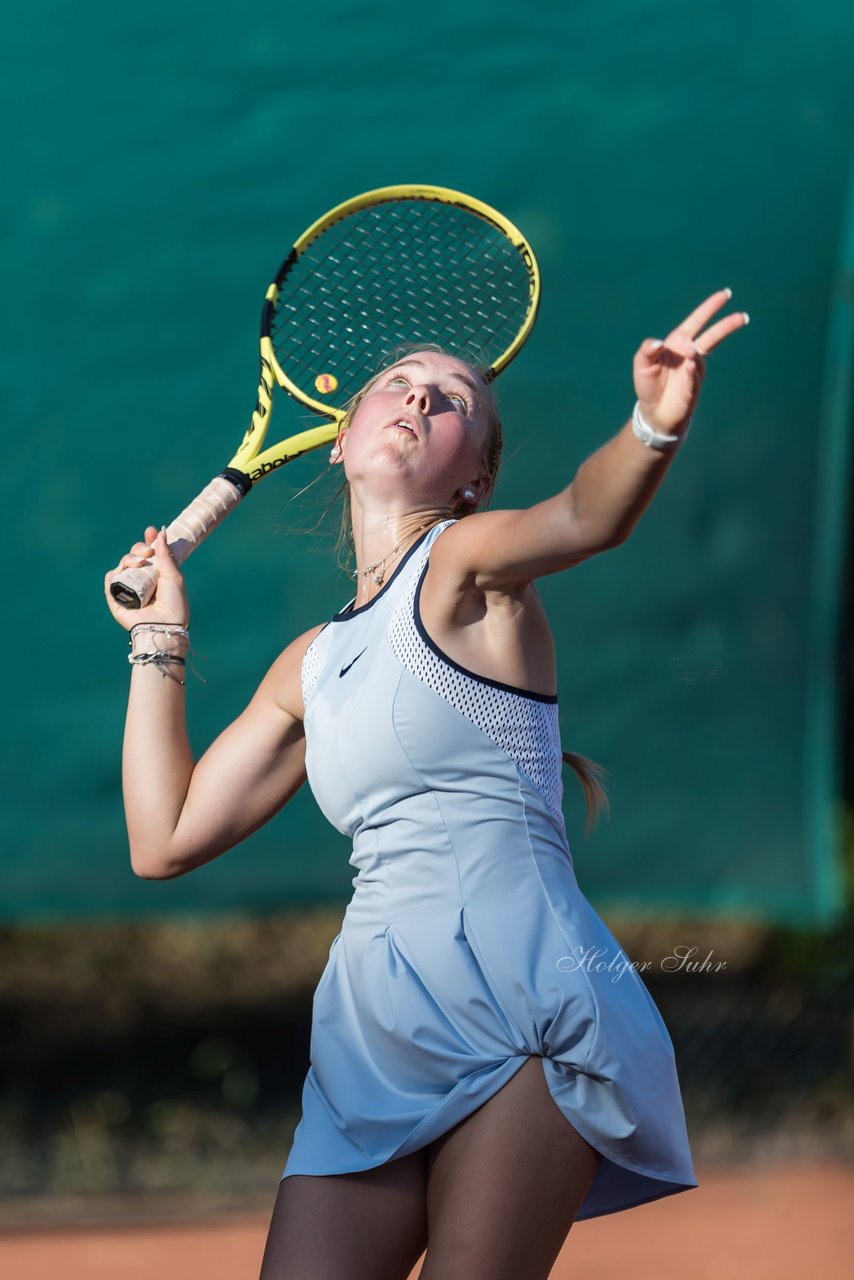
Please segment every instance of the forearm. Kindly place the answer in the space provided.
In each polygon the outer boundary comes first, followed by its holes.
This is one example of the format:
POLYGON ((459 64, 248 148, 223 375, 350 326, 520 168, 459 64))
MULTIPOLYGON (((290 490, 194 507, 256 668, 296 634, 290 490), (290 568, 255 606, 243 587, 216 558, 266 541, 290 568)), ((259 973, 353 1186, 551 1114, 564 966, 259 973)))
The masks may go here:
POLYGON ((662 449, 647 448, 634 433, 629 419, 622 430, 586 460, 579 468, 569 488, 575 519, 585 533, 585 540, 594 545, 608 546, 624 541, 632 532, 652 500, 675 456, 683 446, 679 445, 662 449))
MULTIPOLYGON (((185 712, 185 688, 168 674, 164 675, 153 665, 133 665, 123 744, 123 794, 132 865, 137 874, 145 875, 164 857, 178 822, 193 772, 194 762, 187 735, 185 712)), ((170 667, 168 671, 183 679, 184 667, 170 667)), ((185 646, 174 650, 183 655, 185 646)))

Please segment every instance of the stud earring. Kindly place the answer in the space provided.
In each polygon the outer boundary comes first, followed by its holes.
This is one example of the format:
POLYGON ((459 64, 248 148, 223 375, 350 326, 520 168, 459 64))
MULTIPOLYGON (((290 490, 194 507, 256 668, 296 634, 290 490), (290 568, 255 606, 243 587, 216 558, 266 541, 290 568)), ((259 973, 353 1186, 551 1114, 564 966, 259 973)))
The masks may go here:
POLYGON ((470 501, 474 500, 475 496, 474 491, 467 487, 464 491, 463 495, 466 499, 470 501))

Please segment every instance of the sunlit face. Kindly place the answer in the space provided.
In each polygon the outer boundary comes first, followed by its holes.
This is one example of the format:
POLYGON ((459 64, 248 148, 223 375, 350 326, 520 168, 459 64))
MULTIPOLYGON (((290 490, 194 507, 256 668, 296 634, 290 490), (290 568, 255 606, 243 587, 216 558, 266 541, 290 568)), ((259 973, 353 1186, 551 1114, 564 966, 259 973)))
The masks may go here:
POLYGON ((486 389, 478 374, 463 361, 442 353, 424 351, 403 357, 380 375, 362 398, 342 439, 342 452, 351 485, 367 479, 382 492, 429 504, 454 504, 465 487, 473 488, 478 498, 486 480, 483 459, 487 430, 486 389))

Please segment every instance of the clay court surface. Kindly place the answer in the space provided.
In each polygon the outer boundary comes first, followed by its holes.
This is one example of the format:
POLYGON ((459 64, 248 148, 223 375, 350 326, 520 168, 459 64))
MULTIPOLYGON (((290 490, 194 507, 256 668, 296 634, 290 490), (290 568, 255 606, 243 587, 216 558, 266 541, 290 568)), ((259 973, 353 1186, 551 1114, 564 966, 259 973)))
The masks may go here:
MULTIPOLYGON (((616 1277, 651 1280, 801 1280, 806 1275, 828 1280, 849 1280, 854 1252, 854 1163, 802 1163, 782 1165, 752 1164, 729 1170, 696 1166, 700 1187, 654 1203, 575 1225, 552 1273, 553 1280, 612 1280, 616 1277)), ((95 1276, 182 1280, 196 1276, 211 1280, 257 1280, 267 1223, 264 1211, 195 1222, 70 1228, 64 1226, 8 1228, 15 1219, 13 1205, 2 1205, 5 1228, 0 1236, 0 1274, 12 1280, 75 1280, 95 1276)), ((22 1204, 20 1221, 33 1212, 22 1204)))

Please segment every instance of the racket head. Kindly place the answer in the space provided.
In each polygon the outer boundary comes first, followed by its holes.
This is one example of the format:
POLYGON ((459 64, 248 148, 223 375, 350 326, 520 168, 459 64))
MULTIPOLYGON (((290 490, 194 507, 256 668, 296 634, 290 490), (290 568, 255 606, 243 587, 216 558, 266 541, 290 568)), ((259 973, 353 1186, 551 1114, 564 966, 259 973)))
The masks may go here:
POLYGON ((487 382, 497 376, 521 349, 535 323, 540 301, 540 271, 532 248, 519 229, 496 209, 459 191, 437 186, 405 184, 374 189, 343 202, 312 224, 294 245, 267 293, 262 318, 262 342, 278 384, 311 411, 340 423, 345 405, 380 368, 393 350, 419 343, 434 344, 477 365, 487 382))
MULTIPOLYGON (((517 227, 493 207, 451 188, 403 183, 369 191, 339 204, 311 225, 294 244, 267 291, 261 317, 259 386, 255 410, 241 445, 226 469, 170 527, 169 543, 182 561, 256 481, 293 459, 334 439, 353 397, 399 350, 435 345, 474 364, 489 382, 516 356, 534 327, 540 300, 540 272, 533 250, 517 227), (274 381, 305 407, 328 421, 261 451, 270 419, 274 381)), ((157 572, 150 565, 111 584, 111 594, 131 608, 145 604, 153 591, 157 572)))

